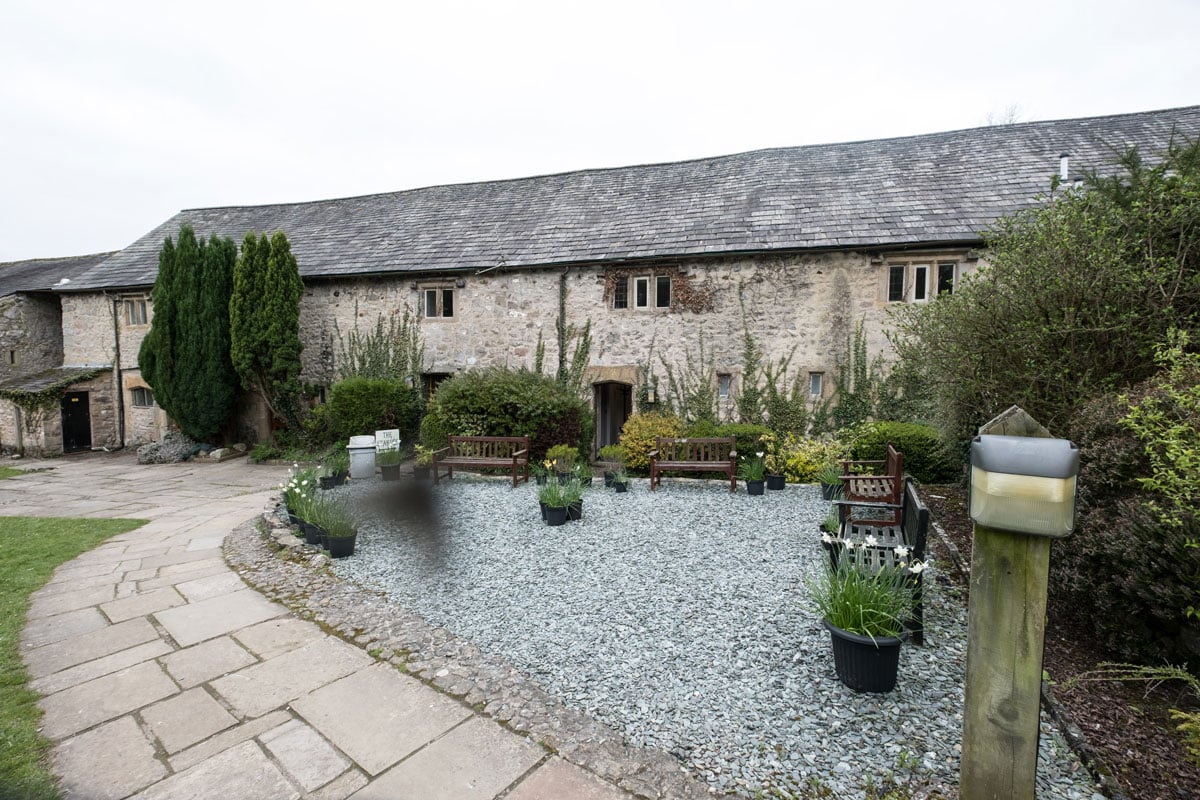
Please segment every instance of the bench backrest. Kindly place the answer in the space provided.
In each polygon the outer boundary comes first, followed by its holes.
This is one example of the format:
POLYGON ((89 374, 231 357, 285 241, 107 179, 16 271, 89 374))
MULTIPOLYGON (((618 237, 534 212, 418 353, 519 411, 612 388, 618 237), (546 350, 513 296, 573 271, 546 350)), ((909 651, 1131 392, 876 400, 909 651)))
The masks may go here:
POLYGON ((885 470, 884 474, 894 477, 897 481, 901 480, 903 473, 903 453, 896 450, 889 441, 886 448, 885 470))
POLYGON ((736 451, 736 437, 700 438, 684 438, 656 437, 656 448, 659 453, 659 460, 665 461, 719 463, 731 461, 731 452, 736 451))
POLYGON ((912 478, 906 478, 904 482, 904 493, 902 505, 902 521, 904 540, 910 543, 913 550, 913 557, 924 561, 930 515, 929 510, 919 496, 912 478))
POLYGON ((520 458, 527 458, 528 444, 529 440, 527 436, 521 437, 456 436, 449 436, 448 445, 453 456, 486 459, 513 459, 514 454, 522 450, 526 451, 520 458))

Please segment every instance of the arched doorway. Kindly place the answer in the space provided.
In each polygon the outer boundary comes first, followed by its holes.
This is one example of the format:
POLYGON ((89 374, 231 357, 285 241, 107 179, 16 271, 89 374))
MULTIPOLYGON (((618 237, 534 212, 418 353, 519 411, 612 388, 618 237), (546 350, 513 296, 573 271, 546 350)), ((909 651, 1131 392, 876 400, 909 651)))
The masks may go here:
POLYGON ((601 448, 618 442, 622 427, 632 412, 632 404, 633 388, 631 384, 613 381, 593 383, 596 420, 595 448, 597 452, 601 448))

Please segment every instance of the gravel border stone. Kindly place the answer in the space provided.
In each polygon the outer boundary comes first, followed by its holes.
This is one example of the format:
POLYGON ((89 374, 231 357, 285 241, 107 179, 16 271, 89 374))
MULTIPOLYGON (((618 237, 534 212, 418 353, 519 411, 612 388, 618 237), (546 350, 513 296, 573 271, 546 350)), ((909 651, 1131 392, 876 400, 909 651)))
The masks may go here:
MULTIPOLYGON (((795 486, 760 497, 732 495, 715 481, 667 481, 653 496, 642 479, 625 495, 597 488, 585 494, 584 519, 555 529, 542 524, 533 487, 514 488, 502 481, 465 476, 433 489, 363 480, 332 491, 354 505, 364 519, 355 556, 331 564, 285 531, 277 537, 286 560, 246 529, 227 540, 227 557, 249 581, 332 629, 643 798, 698 797, 712 793, 804 795, 817 783, 844 797, 861 797, 866 783, 905 782, 927 794, 956 791, 961 741, 966 609, 933 568, 926 576, 926 646, 903 646, 898 689, 886 695, 855 694, 835 679, 828 638, 803 588, 824 562, 816 528, 828 508, 815 487, 795 486)), ((1039 797, 1078 800, 1094 797, 1095 787, 1051 720, 1043 715, 1038 778, 1039 797)))

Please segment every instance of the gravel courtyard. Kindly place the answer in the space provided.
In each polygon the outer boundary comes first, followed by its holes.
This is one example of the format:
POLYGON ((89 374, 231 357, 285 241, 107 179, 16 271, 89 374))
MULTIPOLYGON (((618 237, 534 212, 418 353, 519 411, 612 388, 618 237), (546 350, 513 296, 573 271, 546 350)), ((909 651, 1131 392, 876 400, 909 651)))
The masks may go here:
MULTIPOLYGON (((803 587, 826 559, 816 530, 828 507, 814 486, 794 486, 759 497, 730 494, 720 482, 668 481, 652 495, 643 479, 622 495, 597 486, 585 494, 583 520, 552 528, 542 523, 533 486, 514 489, 506 481, 463 476, 432 490, 430 512, 435 526, 414 520, 412 496, 402 507, 379 501, 398 492, 397 485, 359 481, 341 490, 365 516, 355 557, 334 562, 337 574, 388 594, 390 600, 508 660, 563 701, 622 731, 632 743, 664 749, 715 788, 749 793, 766 786, 794 793, 816 778, 841 796, 860 796, 869 778, 879 784, 891 774, 949 786, 957 783, 962 717, 966 612, 937 579, 936 564, 926 580, 926 645, 902 648, 899 685, 887 695, 855 694, 836 679, 828 637, 803 587)), ((1039 765, 1039 798, 1092 798, 1089 776, 1052 725, 1044 720, 1039 765)))

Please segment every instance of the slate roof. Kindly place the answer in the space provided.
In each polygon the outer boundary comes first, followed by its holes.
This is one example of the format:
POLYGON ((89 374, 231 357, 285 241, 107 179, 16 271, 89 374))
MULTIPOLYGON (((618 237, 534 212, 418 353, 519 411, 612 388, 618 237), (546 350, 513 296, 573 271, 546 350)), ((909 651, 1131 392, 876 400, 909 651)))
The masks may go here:
POLYGON ((101 372, 111 370, 111 365, 98 367, 56 367, 31 375, 13 379, 5 383, 0 383, 0 392, 8 392, 26 394, 36 394, 47 389, 72 385, 91 379, 101 372))
POLYGON ((21 292, 48 291, 58 284, 64 278, 73 280, 101 262, 113 256, 113 252, 71 257, 42 259, 0 263, 0 298, 21 292))
POLYGON ((240 242, 246 231, 285 230, 305 278, 516 267, 760 252, 912 246, 922 244, 975 243, 996 218, 1035 203, 1058 171, 1060 153, 1069 152, 1071 172, 1111 165, 1117 152, 1137 144, 1148 158, 1163 152, 1175 130, 1192 138, 1200 134, 1200 107, 1080 119, 1012 124, 900 138, 766 150, 683 162, 582 171, 502 181, 441 186, 351 198, 282 205, 184 210, 63 290, 152 285, 162 241, 187 221, 201 235, 219 233, 240 242))

